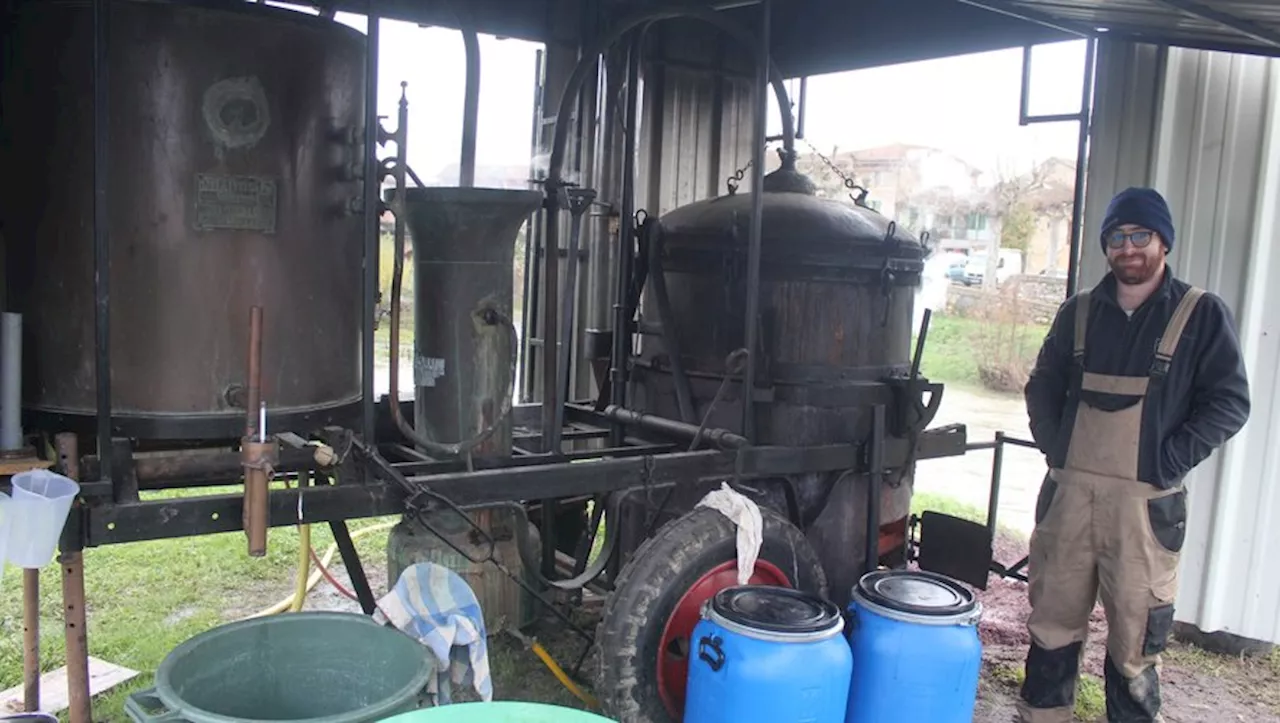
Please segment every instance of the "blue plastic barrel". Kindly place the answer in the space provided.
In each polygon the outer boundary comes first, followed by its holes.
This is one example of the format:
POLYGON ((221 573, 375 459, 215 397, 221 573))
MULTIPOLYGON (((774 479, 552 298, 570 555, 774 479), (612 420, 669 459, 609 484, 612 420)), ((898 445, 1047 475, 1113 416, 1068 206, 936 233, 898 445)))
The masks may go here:
POLYGON ((982 654, 977 628, 982 609, 972 592, 945 576, 921 571, 890 570, 871 572, 862 577, 852 592, 850 638, 853 662, 846 723, 879 723, 926 720, 930 723, 971 723, 976 702, 982 654))
POLYGON ((841 723, 844 718, 850 681, 852 655, 843 635, 844 623, 837 605, 808 594, 787 588, 754 585, 725 588, 704 605, 702 617, 692 633, 684 723, 750 723, 756 721, 771 723, 841 723))

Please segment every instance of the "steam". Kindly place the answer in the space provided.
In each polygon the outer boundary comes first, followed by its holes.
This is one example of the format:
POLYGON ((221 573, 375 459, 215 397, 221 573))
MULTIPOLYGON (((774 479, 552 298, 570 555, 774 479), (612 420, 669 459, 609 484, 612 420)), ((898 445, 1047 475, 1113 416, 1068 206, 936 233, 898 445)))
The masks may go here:
MULTIPOLYGON (((546 179, 549 172, 550 162, 550 152, 538 154, 532 157, 531 162, 532 174, 531 179, 540 181, 546 179)), ((583 179, 583 174, 579 171, 574 170, 563 166, 562 171, 562 180, 568 183, 581 184, 583 179)))

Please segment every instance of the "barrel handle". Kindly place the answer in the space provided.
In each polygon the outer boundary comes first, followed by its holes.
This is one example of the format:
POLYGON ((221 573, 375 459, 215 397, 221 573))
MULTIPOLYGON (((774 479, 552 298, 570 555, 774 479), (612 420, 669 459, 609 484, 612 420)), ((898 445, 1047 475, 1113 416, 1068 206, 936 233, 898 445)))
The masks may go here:
POLYGON ((126 699, 124 707, 127 714, 137 723, 188 723, 188 719, 180 712, 167 710, 165 705, 156 694, 156 688, 153 687, 130 694, 126 699))
POLYGON ((725 656, 721 647, 722 641, 719 637, 713 637, 703 636, 699 643, 699 657, 709 665, 713 671, 718 671, 724 666, 725 660, 725 656), (709 647, 714 653, 714 658, 708 651, 709 647))

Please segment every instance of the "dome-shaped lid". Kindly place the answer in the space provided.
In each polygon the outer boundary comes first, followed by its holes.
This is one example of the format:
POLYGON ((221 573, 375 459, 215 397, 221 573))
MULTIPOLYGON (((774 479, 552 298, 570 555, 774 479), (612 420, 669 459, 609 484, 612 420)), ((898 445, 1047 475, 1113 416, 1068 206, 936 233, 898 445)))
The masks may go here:
MULTIPOLYGON (((786 169, 780 169, 766 177, 762 223, 763 247, 784 247, 789 254, 797 243, 815 250, 846 251, 852 246, 873 247, 897 258, 923 259, 925 248, 913 235, 876 210, 844 200, 820 197, 807 190, 805 176, 786 169)), ((704 200, 676 208, 661 217, 660 223, 668 243, 711 237, 723 242, 733 239, 746 248, 754 193, 743 192, 704 200)))
POLYGON ((711 603, 712 611, 729 621, 756 630, 778 633, 803 634, 823 632, 843 623, 839 608, 831 602, 800 591, 780 587, 751 585, 726 588, 715 595, 711 603))
POLYGON ((956 582, 944 576, 924 571, 900 570, 885 570, 869 573, 860 579, 855 592, 864 599, 891 610, 925 616, 953 616, 970 612, 978 605, 973 593, 956 582))

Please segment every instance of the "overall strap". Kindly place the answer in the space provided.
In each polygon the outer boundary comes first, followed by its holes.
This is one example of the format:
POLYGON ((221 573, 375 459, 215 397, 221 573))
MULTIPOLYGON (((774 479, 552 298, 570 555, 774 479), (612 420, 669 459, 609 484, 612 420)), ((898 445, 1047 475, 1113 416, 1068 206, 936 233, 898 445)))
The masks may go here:
POLYGON ((1172 359, 1189 320, 1197 304, 1204 294, 1204 290, 1197 287, 1191 287, 1183 297, 1173 313, 1163 334, 1156 352, 1152 367, 1152 374, 1156 376, 1162 376, 1168 372, 1172 359))
POLYGON ((1074 327, 1074 343, 1073 356, 1078 365, 1083 365, 1085 352, 1087 329, 1087 322, 1090 308, 1091 292, 1087 290, 1079 293, 1077 297, 1076 315, 1074 327))

